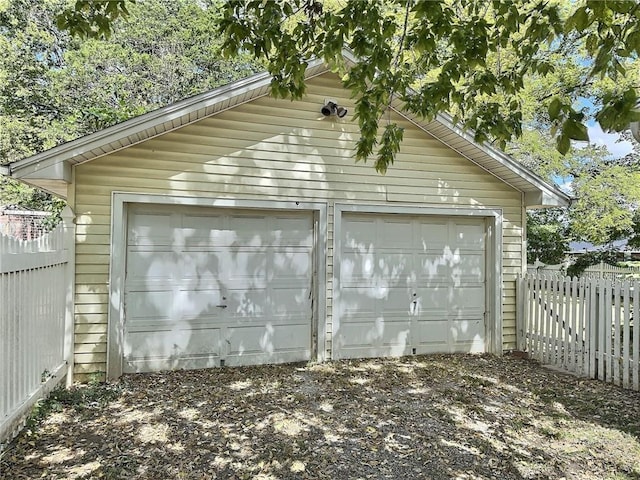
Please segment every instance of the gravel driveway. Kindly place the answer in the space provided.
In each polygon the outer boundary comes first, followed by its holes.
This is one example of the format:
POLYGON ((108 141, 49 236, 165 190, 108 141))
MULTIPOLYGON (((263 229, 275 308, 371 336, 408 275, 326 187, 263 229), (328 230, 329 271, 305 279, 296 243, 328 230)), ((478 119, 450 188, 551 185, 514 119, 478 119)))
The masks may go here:
POLYGON ((534 362, 512 357, 457 356, 423 356, 393 359, 219 369, 124 376, 117 384, 82 386, 69 392, 58 392, 41 408, 41 418, 5 450, 0 461, 0 479, 44 478, 49 479, 107 478, 112 479, 497 479, 640 479, 640 394, 544 369, 534 362))

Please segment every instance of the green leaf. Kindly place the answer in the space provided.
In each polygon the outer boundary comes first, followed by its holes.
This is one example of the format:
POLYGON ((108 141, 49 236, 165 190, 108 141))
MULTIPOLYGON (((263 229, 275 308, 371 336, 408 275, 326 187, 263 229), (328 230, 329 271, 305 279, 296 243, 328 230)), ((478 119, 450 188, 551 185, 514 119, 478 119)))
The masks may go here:
POLYGON ((562 134, 557 139, 557 143, 556 147, 558 151, 559 152, 563 155, 566 155, 570 148, 571 144, 569 137, 562 134))
POLYGON ((573 24, 577 30, 581 32, 585 30, 590 24, 589 20, 589 16, 587 12, 585 7, 581 7, 567 20, 567 24, 569 25, 573 24))
POLYGON ((552 121, 557 119, 560 113, 560 111, 563 105, 561 101, 558 97, 556 97, 552 99, 552 100, 549 104, 548 108, 548 112, 549 116, 552 121))
POLYGON ((569 119, 564 122, 562 129, 562 136, 566 136, 567 138, 579 141, 588 141, 589 139, 587 127, 583 124, 575 121, 571 119, 569 119))

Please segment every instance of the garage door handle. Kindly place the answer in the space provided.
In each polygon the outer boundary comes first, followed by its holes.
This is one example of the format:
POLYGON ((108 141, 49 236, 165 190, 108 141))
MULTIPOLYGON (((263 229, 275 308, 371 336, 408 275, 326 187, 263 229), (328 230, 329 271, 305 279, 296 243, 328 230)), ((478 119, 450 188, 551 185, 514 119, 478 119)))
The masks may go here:
POLYGON ((217 307, 225 309, 223 308, 227 308, 227 305, 217 305, 217 307))

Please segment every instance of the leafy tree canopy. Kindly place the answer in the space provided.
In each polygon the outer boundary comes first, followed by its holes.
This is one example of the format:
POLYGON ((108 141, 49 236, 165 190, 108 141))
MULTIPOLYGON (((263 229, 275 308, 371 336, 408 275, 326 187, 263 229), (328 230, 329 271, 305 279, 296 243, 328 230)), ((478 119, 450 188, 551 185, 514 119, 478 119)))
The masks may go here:
POLYGON ((546 264, 557 264, 562 263, 565 259, 568 248, 569 241, 567 223, 564 218, 565 214, 564 209, 547 209, 549 210, 530 211, 527 215, 527 264, 534 264, 536 260, 546 264))
MULTIPOLYGON (((222 59, 220 40, 215 37, 215 23, 219 17, 218 1, 212 0, 154 0, 128 5, 123 2, 76 2, 77 12, 64 11, 70 3, 66 0, 8 0, 0 3, 0 104, 0 164, 9 163, 181 99, 252 74, 261 68, 247 55, 239 55, 232 61, 222 59), (97 25, 82 41, 57 26, 84 28, 97 25), (100 39, 108 34, 108 40, 100 39)), ((0 203, 39 210, 49 208, 60 209, 62 204, 49 196, 5 178, 0 182, 0 203)))

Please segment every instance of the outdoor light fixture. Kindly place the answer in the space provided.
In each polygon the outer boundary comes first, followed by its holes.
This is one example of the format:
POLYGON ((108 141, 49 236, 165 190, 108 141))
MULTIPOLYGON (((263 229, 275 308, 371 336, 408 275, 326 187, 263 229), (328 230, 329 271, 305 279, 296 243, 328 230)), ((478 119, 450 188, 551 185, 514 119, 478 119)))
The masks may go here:
POLYGON ((326 100, 325 99, 325 103, 320 112, 325 116, 330 116, 334 115, 342 119, 348 112, 346 108, 337 105, 336 101, 326 100))

